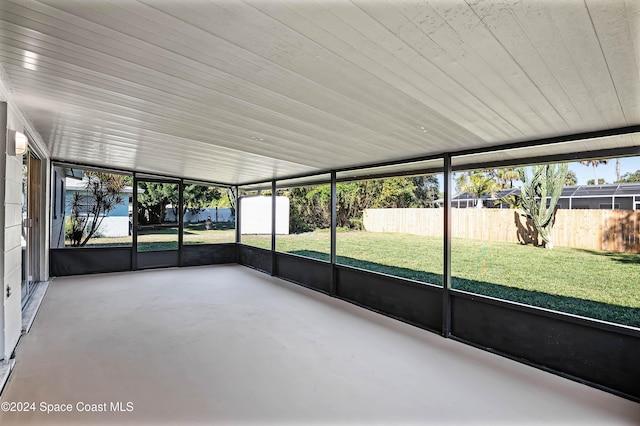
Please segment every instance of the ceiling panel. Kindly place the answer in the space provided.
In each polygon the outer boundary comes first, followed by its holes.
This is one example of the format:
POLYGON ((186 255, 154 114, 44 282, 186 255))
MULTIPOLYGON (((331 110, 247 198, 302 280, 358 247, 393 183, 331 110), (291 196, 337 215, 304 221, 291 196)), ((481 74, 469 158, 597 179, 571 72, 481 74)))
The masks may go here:
MULTIPOLYGON (((150 0, 38 1, 5 0, 0 3, 0 64, 6 93, 35 128, 51 156, 55 159, 233 184, 238 184, 470 149, 493 147, 522 141, 640 124, 640 4, 633 0, 569 2, 504 0, 372 1, 247 0, 243 1, 150 0)), ((480 156, 487 161, 565 152, 569 149, 601 149, 638 144, 637 137, 619 137, 480 156)))

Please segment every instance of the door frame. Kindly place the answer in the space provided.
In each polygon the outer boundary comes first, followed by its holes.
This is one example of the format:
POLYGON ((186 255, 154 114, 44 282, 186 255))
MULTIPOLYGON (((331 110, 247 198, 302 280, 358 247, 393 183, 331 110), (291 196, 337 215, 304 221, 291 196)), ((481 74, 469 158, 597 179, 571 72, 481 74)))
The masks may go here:
POLYGON ((158 177, 150 175, 134 173, 133 178, 132 233, 132 269, 137 270, 155 268, 182 266, 182 261, 183 235, 184 227, 182 211, 183 199, 183 180, 158 177), (178 226, 178 248, 175 250, 163 250, 144 252, 138 252, 138 234, 140 230, 138 218, 138 182, 166 183, 178 185, 178 193, 179 193, 177 222, 178 226))
POLYGON ((21 298, 21 303, 23 308, 29 300, 35 288, 34 284, 42 280, 41 269, 42 215, 43 162, 33 150, 28 149, 23 158, 23 167, 27 166, 26 175, 26 191, 23 190, 23 204, 26 203, 26 211, 22 212, 27 214, 22 219, 22 233, 26 228, 26 235, 22 234, 25 241, 26 247, 23 254, 22 263, 21 298), (26 285, 26 291, 22 291, 26 285))

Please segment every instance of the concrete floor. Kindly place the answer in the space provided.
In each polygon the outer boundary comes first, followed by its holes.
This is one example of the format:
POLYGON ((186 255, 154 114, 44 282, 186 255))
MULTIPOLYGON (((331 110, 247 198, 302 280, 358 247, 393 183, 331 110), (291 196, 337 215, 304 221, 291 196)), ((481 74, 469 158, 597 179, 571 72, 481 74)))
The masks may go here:
POLYGON ((35 412, 0 413, 0 424, 182 424, 209 423, 228 424, 365 424, 640 424, 640 405, 413 327, 246 268, 232 265, 60 278, 52 281, 32 330, 19 343, 16 366, 2 395, 2 402, 35 402, 35 412), (71 404, 71 413, 45 413, 41 404, 71 404), (78 403, 106 404, 106 412, 78 412, 78 403), (112 412, 109 404, 119 402, 125 411, 129 401, 134 411, 112 412))

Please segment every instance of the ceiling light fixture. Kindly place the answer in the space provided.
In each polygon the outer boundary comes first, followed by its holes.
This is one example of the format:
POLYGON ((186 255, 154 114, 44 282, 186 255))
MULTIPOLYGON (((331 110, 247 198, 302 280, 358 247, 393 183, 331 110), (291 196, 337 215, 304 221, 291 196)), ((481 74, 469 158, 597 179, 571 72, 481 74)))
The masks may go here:
POLYGON ((23 55, 23 67, 32 70, 36 71, 37 69, 38 56, 36 53, 29 51, 25 51, 23 55))

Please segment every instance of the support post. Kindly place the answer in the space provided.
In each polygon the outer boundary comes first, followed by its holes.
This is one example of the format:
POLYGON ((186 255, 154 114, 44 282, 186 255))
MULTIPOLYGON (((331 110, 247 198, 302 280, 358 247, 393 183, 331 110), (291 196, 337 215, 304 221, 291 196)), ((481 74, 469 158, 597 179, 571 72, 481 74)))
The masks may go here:
POLYGON ((176 211, 178 222, 178 233, 179 231, 178 240, 178 265, 182 266, 183 243, 184 243, 183 236, 184 238, 184 204, 184 193, 183 195, 184 187, 184 182, 181 178, 178 184, 179 193, 178 208, 176 211))
POLYGON ((336 272, 337 250, 336 239, 337 241, 337 194, 336 171, 331 171, 331 208, 330 253, 331 272, 330 283, 330 294, 335 297, 337 290, 337 277, 336 272))
POLYGON ((451 333, 451 301, 450 297, 451 281, 451 236, 452 232, 451 221, 452 199, 452 190, 451 185, 452 173, 451 154, 444 154, 444 201, 443 224, 443 245, 444 253, 443 276, 443 299, 442 336, 449 337, 451 333))
POLYGON ((137 253, 138 231, 138 208, 139 210, 138 201, 138 182, 137 175, 134 171, 133 176, 133 190, 132 194, 133 198, 132 209, 132 230, 131 228, 132 236, 132 258, 131 260, 132 270, 137 270, 137 253))
POLYGON ((235 213, 236 217, 235 218, 235 243, 237 244, 241 243, 241 227, 240 216, 241 218, 240 211, 240 201, 239 190, 238 186, 235 186, 234 189, 231 189, 232 191, 235 190, 235 213))
POLYGON ((277 275, 276 266, 276 211, 276 180, 272 180, 272 202, 271 211, 272 209, 271 218, 271 256, 272 260, 271 275, 273 276, 277 275))

